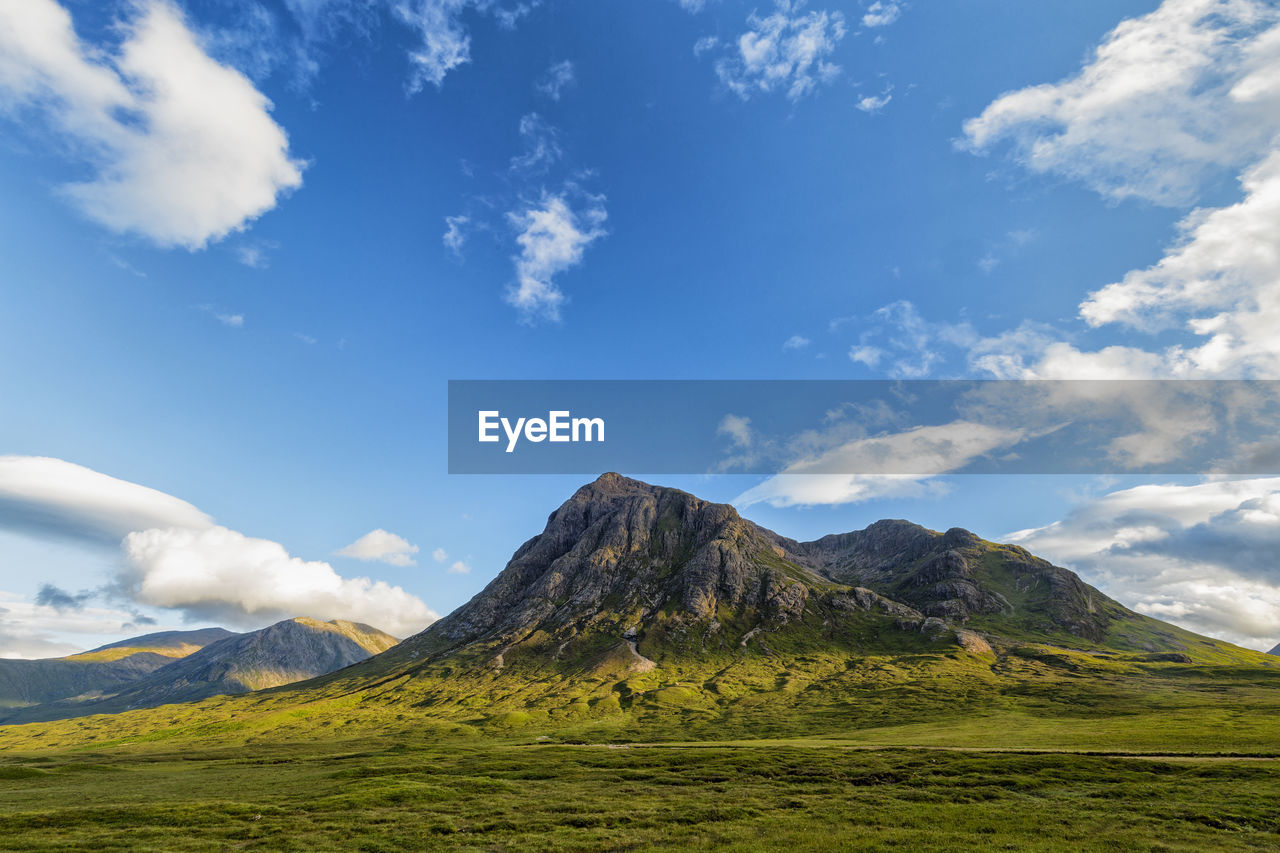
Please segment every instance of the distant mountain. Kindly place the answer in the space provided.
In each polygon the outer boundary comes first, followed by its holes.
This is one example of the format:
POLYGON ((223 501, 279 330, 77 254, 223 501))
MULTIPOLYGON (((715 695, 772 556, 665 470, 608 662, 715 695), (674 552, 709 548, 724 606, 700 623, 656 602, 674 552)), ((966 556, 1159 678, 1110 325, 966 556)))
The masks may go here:
POLYGON ((338 670, 388 649, 400 641, 366 624, 336 620, 327 622, 301 617, 280 622, 255 632, 227 635, 180 659, 172 660, 122 687, 115 694, 91 701, 62 701, 18 709, 0 719, 4 723, 20 723, 122 711, 179 702, 190 702, 222 694, 234 694, 284 685, 338 670))
POLYGON ((62 700, 94 698, 114 693, 180 658, 199 650, 210 643, 236 635, 222 628, 208 628, 199 630, 162 632, 127 639, 82 653, 61 658, 30 660, 0 659, 0 710, 62 700))
POLYGON ((1278 645, 1274 647, 1268 652, 1268 654, 1280 656, 1280 644, 1276 644, 1278 645))

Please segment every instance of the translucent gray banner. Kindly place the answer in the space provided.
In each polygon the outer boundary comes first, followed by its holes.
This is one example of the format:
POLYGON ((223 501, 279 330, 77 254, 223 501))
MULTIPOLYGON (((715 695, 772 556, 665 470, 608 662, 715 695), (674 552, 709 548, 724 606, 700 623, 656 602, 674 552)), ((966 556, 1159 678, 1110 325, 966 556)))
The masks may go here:
POLYGON ((449 382, 449 472, 457 474, 596 474, 606 470, 667 474, 723 473, 900 476, 955 474, 1087 474, 1118 473, 1258 475, 1280 472, 1280 382, 1255 380, 1054 380, 1012 381, 931 380, 909 381, 669 380, 457 380, 449 382))

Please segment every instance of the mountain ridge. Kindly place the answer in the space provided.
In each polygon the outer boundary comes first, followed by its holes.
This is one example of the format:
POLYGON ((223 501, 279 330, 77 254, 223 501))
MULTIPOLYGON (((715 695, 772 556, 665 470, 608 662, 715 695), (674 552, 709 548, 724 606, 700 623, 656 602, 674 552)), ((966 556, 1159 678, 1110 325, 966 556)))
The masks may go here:
POLYGON ((218 695, 242 693, 294 683, 342 669, 394 646, 399 640, 369 625, 341 620, 323 621, 308 617, 294 617, 256 631, 240 634, 230 633, 185 656, 165 663, 108 695, 83 701, 65 699, 14 709, 0 718, 3 724, 45 721, 92 714, 111 713, 180 702, 192 702, 218 695))

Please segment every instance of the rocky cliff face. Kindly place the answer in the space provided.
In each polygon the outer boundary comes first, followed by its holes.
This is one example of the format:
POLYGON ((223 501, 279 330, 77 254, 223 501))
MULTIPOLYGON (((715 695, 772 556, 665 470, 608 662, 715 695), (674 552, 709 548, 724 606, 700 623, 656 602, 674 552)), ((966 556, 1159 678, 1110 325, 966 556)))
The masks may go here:
POLYGON ((804 567, 788 563, 771 535, 739 516, 732 506, 709 503, 679 490, 657 487, 608 473, 580 490, 551 515, 543 532, 520 547, 501 574, 470 602, 427 630, 430 636, 454 645, 488 638, 508 645, 539 631, 579 630, 605 623, 622 633, 637 631, 641 624, 665 611, 693 620, 707 620, 727 612, 751 611, 782 622, 800 616, 811 590, 824 580, 804 567))
POLYGON ((217 695, 240 693, 288 684, 341 669, 393 647, 399 640, 370 626, 338 620, 328 622, 303 617, 287 620, 247 634, 231 634, 181 659, 172 661, 118 690, 116 694, 92 701, 49 703, 16 710, 0 719, 4 723, 32 722, 157 706, 163 704, 195 701, 217 695))

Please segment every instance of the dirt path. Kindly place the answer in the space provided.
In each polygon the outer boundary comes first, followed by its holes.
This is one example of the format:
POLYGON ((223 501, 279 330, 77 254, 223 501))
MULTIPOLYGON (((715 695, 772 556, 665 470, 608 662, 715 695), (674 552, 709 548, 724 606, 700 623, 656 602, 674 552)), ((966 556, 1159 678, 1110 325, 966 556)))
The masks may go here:
POLYGON ((656 662, 644 656, 639 653, 636 641, 627 638, 625 641, 633 657, 632 672, 641 673, 650 671, 656 668, 656 662))

